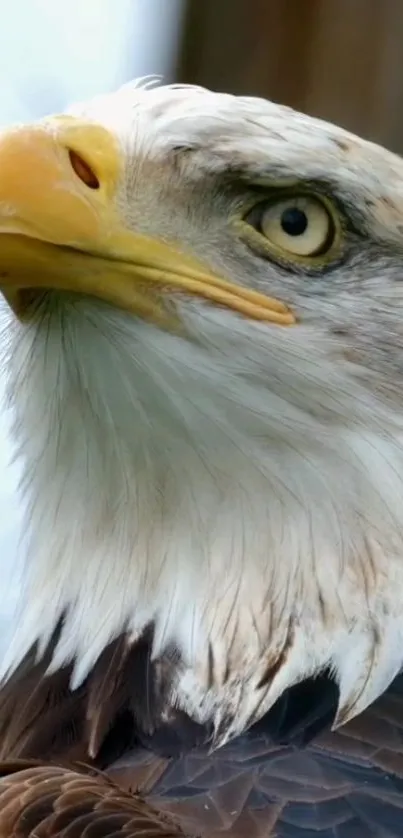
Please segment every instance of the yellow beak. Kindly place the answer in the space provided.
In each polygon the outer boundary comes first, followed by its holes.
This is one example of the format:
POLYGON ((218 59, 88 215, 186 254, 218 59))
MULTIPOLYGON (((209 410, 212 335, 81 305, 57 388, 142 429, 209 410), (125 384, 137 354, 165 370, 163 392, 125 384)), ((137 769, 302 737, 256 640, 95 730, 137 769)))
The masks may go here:
POLYGON ((254 319, 285 325, 295 322, 295 318, 283 303, 213 275, 202 265, 173 246, 131 231, 124 222, 117 206, 116 197, 124 176, 122 152, 115 137, 102 126, 66 116, 49 119, 32 126, 11 129, 0 135, 0 289, 19 318, 27 315, 33 297, 38 290, 54 289, 77 292, 100 298, 129 312, 158 321, 167 319, 166 292, 198 296, 254 319))

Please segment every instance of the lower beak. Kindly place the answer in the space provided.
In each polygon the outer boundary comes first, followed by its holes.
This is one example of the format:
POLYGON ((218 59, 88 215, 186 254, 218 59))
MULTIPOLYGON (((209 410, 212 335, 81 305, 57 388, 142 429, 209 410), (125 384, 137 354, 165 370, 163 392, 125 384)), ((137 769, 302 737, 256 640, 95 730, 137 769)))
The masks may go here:
POLYGON ((124 176, 123 153, 115 137, 102 126, 66 116, 49 119, 32 126, 12 129, 0 135, 0 290, 19 317, 27 316, 35 291, 55 289, 94 296, 132 313, 155 320, 167 319, 166 296, 174 292, 201 297, 254 319, 285 325, 295 322, 293 315, 283 303, 213 275, 203 266, 173 246, 131 231, 123 221, 116 204, 116 197, 124 176))

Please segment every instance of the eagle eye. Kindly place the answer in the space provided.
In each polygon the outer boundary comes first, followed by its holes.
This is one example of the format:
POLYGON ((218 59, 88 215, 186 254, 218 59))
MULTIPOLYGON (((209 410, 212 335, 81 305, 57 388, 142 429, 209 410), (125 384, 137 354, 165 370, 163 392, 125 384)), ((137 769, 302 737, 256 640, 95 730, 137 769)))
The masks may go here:
POLYGON ((285 257, 312 257, 325 255, 331 248, 335 240, 336 228, 333 217, 326 205, 319 197, 302 194, 296 194, 278 200, 270 200, 260 203, 254 207, 245 220, 265 239, 268 244, 285 257))
POLYGON ((306 188, 292 188, 285 186, 272 188, 266 197, 255 200, 241 216, 234 219, 238 234, 250 248, 262 256, 290 268, 294 267, 321 273, 327 265, 340 261, 345 250, 348 221, 335 199, 319 191, 310 191, 306 188))

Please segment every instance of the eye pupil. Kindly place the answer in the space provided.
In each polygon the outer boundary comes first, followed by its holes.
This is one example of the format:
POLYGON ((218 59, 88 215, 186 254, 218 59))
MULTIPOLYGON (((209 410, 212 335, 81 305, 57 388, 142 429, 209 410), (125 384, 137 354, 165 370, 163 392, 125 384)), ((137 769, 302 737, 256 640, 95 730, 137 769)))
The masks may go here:
POLYGON ((308 227, 308 219, 305 212, 297 207, 289 207, 284 210, 281 216, 281 225, 282 229, 287 235, 295 237, 303 235, 308 227))

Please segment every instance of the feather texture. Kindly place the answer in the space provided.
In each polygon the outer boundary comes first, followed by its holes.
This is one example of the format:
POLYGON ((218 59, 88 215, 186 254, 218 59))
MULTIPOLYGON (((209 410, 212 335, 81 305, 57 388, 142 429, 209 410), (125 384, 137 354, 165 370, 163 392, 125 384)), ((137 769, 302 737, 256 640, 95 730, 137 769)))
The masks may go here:
POLYGON ((182 327, 176 333, 79 294, 45 293, 35 299, 26 322, 10 324, 2 346, 13 415, 16 455, 22 462, 27 545, 26 590, 17 627, 4 666, 0 696, 0 753, 4 760, 0 816, 4 836, 100 834, 168 835, 181 828, 190 836, 245 838, 396 838, 401 832, 403 765, 403 599, 403 409, 402 270, 403 163, 400 159, 337 128, 258 99, 238 98, 190 87, 149 87, 140 83, 74 110, 114 132, 122 163, 113 207, 125 230, 159 239, 200 261, 217 276, 284 301, 296 315, 295 328, 270 327, 164 286, 160 292, 182 327), (285 252, 280 258, 258 234, 246 234, 246 212, 255 201, 283 195, 291 187, 327 199, 341 235, 337 257, 301 263, 285 252), (46 761, 29 767, 9 760, 46 761))
POLYGON ((44 838, 51 835, 66 838, 79 838, 84 835, 88 838, 102 838, 108 836, 141 836, 145 838, 175 838, 185 834, 166 816, 159 814, 137 796, 130 795, 117 787, 103 775, 47 765, 17 763, 2 763, 0 770, 0 838, 44 838))
MULTIPOLYGON (((172 817, 187 836, 247 838, 332 838, 399 838, 403 804, 403 676, 398 678, 383 698, 355 720, 332 734, 329 729, 337 706, 337 695, 327 678, 306 682, 288 691, 261 721, 245 734, 213 753, 183 726, 181 739, 161 724, 156 738, 138 733, 144 697, 132 690, 132 678, 109 678, 109 672, 123 673, 118 650, 125 647, 124 637, 114 643, 85 682, 74 693, 69 689, 70 667, 45 677, 46 659, 35 666, 33 657, 28 658, 0 694, 0 757, 5 761, 3 773, 16 772, 7 784, 5 793, 14 817, 23 817, 26 777, 32 785, 32 800, 46 822, 49 791, 43 781, 52 776, 56 791, 49 804, 60 812, 61 822, 76 815, 75 802, 82 801, 91 822, 94 793, 118 814, 121 808, 125 819, 128 794, 135 812, 137 804, 149 820, 150 838, 176 833, 159 832, 161 816, 172 817), (70 810, 60 790, 70 783, 76 793, 70 810), (32 773, 18 760, 43 760, 32 773), (92 759, 88 750, 97 730, 98 752, 92 759)), ((57 837, 56 821, 48 821, 49 835, 57 837)), ((97 815, 100 831, 103 824, 101 808, 97 815)), ((130 835, 144 835, 138 825, 130 835)), ((3 826, 5 838, 14 834, 3 826)))

